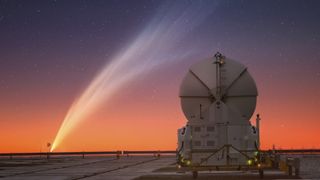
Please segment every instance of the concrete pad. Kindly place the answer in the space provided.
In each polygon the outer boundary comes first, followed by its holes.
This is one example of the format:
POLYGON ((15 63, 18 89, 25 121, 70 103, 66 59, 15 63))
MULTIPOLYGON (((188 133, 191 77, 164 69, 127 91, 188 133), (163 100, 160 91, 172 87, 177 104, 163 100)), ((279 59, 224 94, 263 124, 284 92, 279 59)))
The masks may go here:
MULTIPOLYGON (((82 157, 65 157, 53 158, 48 160, 43 158, 29 159, 15 159, 11 160, 7 159, 0 159, 0 179, 11 180, 75 180, 79 179, 94 180, 104 179, 121 180, 134 179, 139 180, 160 179, 158 180, 171 179, 193 179, 191 172, 179 172, 175 165, 176 158, 173 156, 163 156, 159 158, 151 156, 138 156, 122 157, 118 160, 113 156, 105 157, 85 157, 83 160, 82 157)), ((198 179, 220 179, 224 180, 245 179, 259 179, 259 175, 257 171, 204 171, 199 173, 198 179)), ((320 179, 320 173, 319 169, 320 165, 320 156, 301 156, 301 177, 307 179, 311 178, 316 179, 320 179)), ((295 179, 300 177, 287 176, 284 172, 276 170, 265 171, 265 179, 295 179)))

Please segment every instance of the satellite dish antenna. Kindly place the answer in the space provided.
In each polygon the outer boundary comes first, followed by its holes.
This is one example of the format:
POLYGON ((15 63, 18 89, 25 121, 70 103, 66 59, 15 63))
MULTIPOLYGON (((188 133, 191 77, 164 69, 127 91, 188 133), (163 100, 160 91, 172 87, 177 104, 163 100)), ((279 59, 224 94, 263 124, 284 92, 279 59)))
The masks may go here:
POLYGON ((182 129, 178 129, 178 147, 180 155, 197 164, 208 163, 212 165, 217 165, 230 164, 230 158, 232 158, 235 164, 239 165, 247 163, 247 158, 243 158, 240 151, 256 151, 258 135, 253 130, 254 128, 249 121, 254 112, 258 93, 256 85, 252 77, 245 66, 231 59, 224 56, 218 52, 212 57, 199 62, 191 66, 182 82, 180 89, 181 106, 184 114, 188 121, 184 128, 184 132, 182 135, 182 129), (211 154, 207 152, 217 152, 221 150, 221 153, 211 154), (224 146, 229 153, 224 153, 224 146))
POLYGON ((255 109, 256 103, 257 91, 256 84, 244 65, 230 59, 223 57, 220 53, 216 53, 215 58, 209 58, 194 65, 190 68, 181 85, 180 89, 181 107, 188 121, 194 122, 202 118, 200 116, 208 116, 210 113, 210 120, 223 123, 228 122, 231 124, 247 124, 255 109), (218 112, 222 112, 228 116, 218 117, 218 112), (201 107, 201 111, 199 111, 199 107, 201 107))

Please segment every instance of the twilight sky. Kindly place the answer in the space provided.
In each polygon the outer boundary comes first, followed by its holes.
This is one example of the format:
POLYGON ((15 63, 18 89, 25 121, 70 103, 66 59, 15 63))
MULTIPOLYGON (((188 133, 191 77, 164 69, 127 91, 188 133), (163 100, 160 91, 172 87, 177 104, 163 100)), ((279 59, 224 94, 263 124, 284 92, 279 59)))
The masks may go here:
POLYGON ((46 151, 46 142, 53 142, 65 117, 82 117, 80 122, 73 126, 56 148, 56 151, 125 150, 160 150, 176 148, 176 132, 186 121, 181 111, 178 93, 180 83, 190 65, 202 59, 212 56, 217 51, 246 65, 257 83, 259 93, 256 112, 261 114, 262 120, 261 140, 262 148, 269 149, 274 143, 276 147, 289 148, 320 148, 320 142, 316 137, 320 137, 320 20, 320 1, 230 1, 226 0, 214 1, 158 1, 154 0, 124 1, 79 1, 44 0, 32 1, 0 0, 0 152, 46 151))

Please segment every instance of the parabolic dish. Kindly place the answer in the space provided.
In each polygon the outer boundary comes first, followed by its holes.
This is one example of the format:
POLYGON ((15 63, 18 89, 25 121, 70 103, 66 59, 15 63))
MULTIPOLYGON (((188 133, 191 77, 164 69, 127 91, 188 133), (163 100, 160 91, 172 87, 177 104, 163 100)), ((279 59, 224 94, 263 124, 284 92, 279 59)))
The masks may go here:
POLYGON ((221 56, 221 63, 217 64, 217 59, 214 57, 201 61, 190 68, 181 85, 180 90, 181 106, 185 116, 190 122, 205 119, 209 120, 211 119, 206 117, 214 117, 213 120, 217 123, 221 123, 226 122, 231 124, 248 123, 249 120, 254 112, 256 104, 256 98, 258 94, 256 84, 245 66, 235 61, 221 56))

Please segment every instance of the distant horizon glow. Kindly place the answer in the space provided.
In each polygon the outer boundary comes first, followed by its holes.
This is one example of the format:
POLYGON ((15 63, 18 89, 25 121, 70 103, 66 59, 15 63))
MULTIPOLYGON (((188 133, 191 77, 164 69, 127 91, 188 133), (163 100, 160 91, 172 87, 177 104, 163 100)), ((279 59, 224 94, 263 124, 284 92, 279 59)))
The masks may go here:
POLYGON ((196 1, 193 5, 187 4, 183 6, 180 4, 165 3, 155 15, 153 19, 137 38, 122 51, 108 64, 97 75, 88 86, 78 99, 75 100, 64 119, 62 124, 55 138, 50 151, 54 151, 69 133, 82 121, 98 108, 101 103, 107 100, 114 94, 125 84, 136 77, 153 69, 154 68, 163 67, 171 62, 175 62, 193 53, 197 49, 175 48, 177 44, 182 42, 187 35, 191 32, 215 9, 216 5, 208 6, 196 1))

